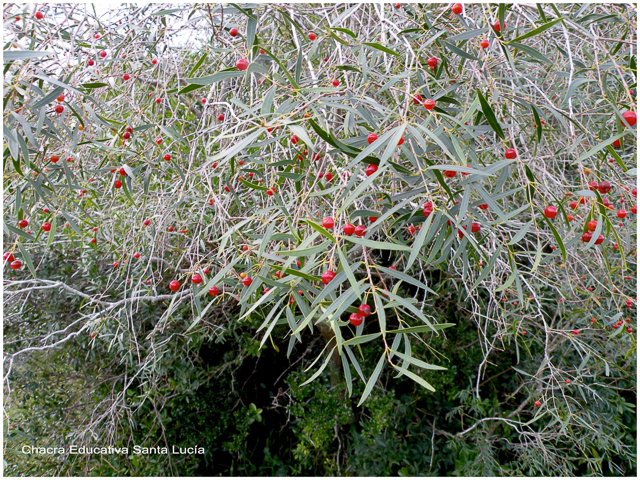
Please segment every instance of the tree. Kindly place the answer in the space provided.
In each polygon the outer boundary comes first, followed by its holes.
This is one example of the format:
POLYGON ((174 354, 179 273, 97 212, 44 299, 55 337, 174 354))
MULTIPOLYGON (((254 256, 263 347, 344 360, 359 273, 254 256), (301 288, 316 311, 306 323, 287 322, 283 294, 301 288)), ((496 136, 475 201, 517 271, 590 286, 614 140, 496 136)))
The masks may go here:
POLYGON ((628 459, 630 449, 613 432, 614 421, 594 431, 594 418, 605 419, 609 400, 630 409, 616 389, 635 393, 635 306, 636 250, 635 9, 625 5, 466 5, 459 15, 443 4, 151 5, 94 13, 77 4, 43 7, 41 19, 30 7, 5 6, 4 93, 5 389, 10 406, 12 369, 24 358, 77 341, 85 351, 120 363, 103 382, 121 388, 92 409, 89 420, 75 431, 76 439, 97 431, 114 437, 133 402, 126 392, 148 382, 139 402, 157 412, 164 359, 176 356, 190 342, 200 345, 224 336, 235 322, 252 328, 259 348, 284 342, 288 358, 310 333, 324 342, 300 388, 329 374, 331 387, 345 399, 357 392, 357 409, 376 391, 382 372, 408 378, 431 393, 446 369, 434 346, 453 329, 474 328, 483 353, 469 390, 460 389, 474 419, 458 431, 441 434, 457 440, 480 430, 487 438, 505 428, 520 461, 528 460, 536 474, 566 464, 566 452, 549 446, 563 435, 572 435, 576 459, 596 473, 613 454, 628 459), (503 349, 515 353, 517 382, 504 404, 478 417, 487 368, 503 349), (364 364, 363 348, 376 347, 377 355, 364 364), (440 321, 451 307, 456 321, 440 321))

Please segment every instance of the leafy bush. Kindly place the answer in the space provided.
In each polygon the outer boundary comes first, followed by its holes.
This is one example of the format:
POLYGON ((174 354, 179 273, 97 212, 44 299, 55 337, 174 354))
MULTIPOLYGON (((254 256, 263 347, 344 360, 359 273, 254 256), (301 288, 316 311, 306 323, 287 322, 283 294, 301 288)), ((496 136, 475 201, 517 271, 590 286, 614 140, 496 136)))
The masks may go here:
POLYGON ((117 10, 88 11, 85 6, 51 5, 36 13, 30 5, 5 6, 4 93, 5 396, 8 469, 13 474, 187 475, 194 474, 468 475, 631 474, 635 472, 633 415, 636 403, 636 99, 636 9, 626 5, 465 5, 461 12, 436 4, 263 4, 127 6, 117 10), (18 446, 27 437, 66 445, 94 440, 115 445, 204 445, 204 455, 45 459, 21 456, 18 446))

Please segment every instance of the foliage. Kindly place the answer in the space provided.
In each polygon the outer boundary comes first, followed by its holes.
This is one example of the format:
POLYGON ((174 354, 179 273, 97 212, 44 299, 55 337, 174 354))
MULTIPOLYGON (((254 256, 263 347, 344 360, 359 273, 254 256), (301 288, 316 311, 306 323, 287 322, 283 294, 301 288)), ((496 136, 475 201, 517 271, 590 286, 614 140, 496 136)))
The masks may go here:
POLYGON ((635 471, 635 430, 629 426, 636 406, 636 128, 624 122, 634 110, 636 82, 636 9, 627 5, 467 4, 459 16, 444 4, 156 4, 96 12, 83 5, 51 4, 37 16, 30 5, 6 4, 4 11, 4 250, 21 263, 5 257, 4 283, 5 397, 9 441, 7 469, 13 474, 186 475, 192 474, 469 475, 628 474, 635 471), (114 445, 205 446, 205 454, 163 460, 161 456, 43 461, 17 453, 18 437, 70 444, 98 439, 114 445), (359 305, 370 305, 371 316, 359 317, 359 305), (365 230, 349 234, 347 223, 365 230))

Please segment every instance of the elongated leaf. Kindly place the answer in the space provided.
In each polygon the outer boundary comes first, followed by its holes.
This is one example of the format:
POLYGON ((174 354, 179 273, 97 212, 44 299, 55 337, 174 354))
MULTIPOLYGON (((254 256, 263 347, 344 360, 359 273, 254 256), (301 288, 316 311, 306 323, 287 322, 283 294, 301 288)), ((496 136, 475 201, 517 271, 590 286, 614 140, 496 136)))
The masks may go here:
POLYGON ((420 368, 431 370, 447 370, 447 368, 430 364, 427 363, 405 354, 399 352, 394 350, 390 352, 396 355, 402 359, 420 368))
POLYGON ((376 249, 388 250, 411 251, 411 248, 405 245, 401 245, 387 242, 374 241, 357 237, 349 236, 343 236, 341 237, 353 243, 376 249))
POLYGON ((338 247, 337 250, 343 270, 346 272, 348 279, 357 296, 360 298, 361 294, 359 290, 358 283, 352 271, 346 256, 342 249, 343 248, 338 247))
POLYGON ((551 21, 524 34, 519 36, 507 43, 507 45, 518 43, 523 40, 537 35, 541 33, 550 28, 564 19, 565 18, 561 17, 551 21))
POLYGON ((383 352, 375 368, 373 373, 369 379, 366 385, 363 393, 357 405, 358 407, 363 404, 370 394, 382 370, 386 356, 386 352, 383 352))
POLYGON ((436 294, 434 291, 418 280, 400 271, 388 268, 378 265, 374 265, 374 269, 375 268, 389 275, 397 278, 403 281, 411 284, 426 291, 435 295, 436 294))
POLYGON ((203 86, 208 85, 230 78, 242 77, 245 73, 233 67, 233 69, 223 70, 212 75, 204 77, 196 78, 190 78, 186 79, 187 83, 192 84, 203 86))
POLYGON ((21 51, 13 50, 15 51, 8 50, 4 50, 2 55, 3 57, 3 63, 7 63, 11 61, 36 58, 53 55, 51 52, 39 51, 33 51, 29 50, 25 51, 21 51))
POLYGON ((386 334, 387 333, 401 333, 405 334, 414 333, 422 333, 427 332, 431 333, 435 330, 441 330, 455 326, 457 324, 451 323, 445 323, 443 324, 433 324, 433 326, 421 325, 420 326, 408 327, 403 329, 391 330, 387 330, 386 334))
POLYGON ((396 56, 400 56, 400 54, 378 43, 372 42, 362 42, 362 44, 374 49, 396 56))
POLYGON ((480 102, 481 108, 485 117, 489 124, 496 134, 504 140, 505 136, 503 131, 500 125, 497 120, 495 115, 491 107, 480 91, 480 89, 477 89, 477 96, 480 102))
POLYGON ((358 344, 367 343, 381 336, 382 335, 379 331, 378 333, 371 334, 355 337, 346 341, 342 343, 343 346, 348 345, 353 345, 358 344))
MULTIPOLYGON (((417 375, 397 365, 393 365, 393 367, 404 375, 411 379, 423 387, 430 391, 435 392, 435 388, 428 383, 428 382, 417 375)), ((396 354, 399 352, 395 352, 396 354)))

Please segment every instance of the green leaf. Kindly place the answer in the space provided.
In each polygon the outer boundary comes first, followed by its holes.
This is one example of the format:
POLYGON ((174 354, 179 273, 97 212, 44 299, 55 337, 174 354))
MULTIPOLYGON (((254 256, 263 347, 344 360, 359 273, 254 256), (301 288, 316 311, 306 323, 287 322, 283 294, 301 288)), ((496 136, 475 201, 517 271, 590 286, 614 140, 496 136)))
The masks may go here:
POLYGON ((492 129, 495 131, 498 136, 505 140, 505 136, 503 131, 500 125, 497 120, 495 115, 491 107, 480 91, 480 89, 477 89, 477 94, 483 113, 492 129))
POLYGON ((542 214, 542 218, 546 221, 550 228, 561 250, 564 262, 566 262, 566 248, 562 239, 557 230, 554 226, 550 219, 546 217, 541 209, 539 209, 540 213, 542 214))
POLYGON ((384 310, 384 306, 381 298, 374 290, 373 293, 374 301, 376 308, 376 313, 381 331, 386 336, 386 314, 384 310))
POLYGON ((358 283, 353 273, 349 264, 346 256, 342 249, 343 248, 338 247, 337 250, 343 270, 345 271, 348 279, 359 299, 361 295, 359 290, 358 283))
POLYGON ((371 248, 384 250, 411 251, 411 248, 405 245, 396 244, 387 242, 374 241, 357 237, 344 235, 341 237, 353 243, 365 246, 371 248))
POLYGON ((363 335, 352 338, 342 343, 343 346, 348 345, 346 346, 358 344, 367 343, 381 336, 382 335, 379 331, 378 333, 363 335))
POLYGON ((363 42, 362 44, 374 49, 396 56, 401 56, 398 53, 378 43, 372 42, 363 42))
POLYGON ((386 356, 386 352, 383 352, 375 368, 373 373, 369 379, 366 385, 363 393, 357 405, 358 407, 363 404, 370 394, 382 370, 386 356))
POLYGON ((28 108, 35 110, 47 105, 56 99, 60 94, 64 92, 64 89, 61 87, 57 87, 49 94, 41 99, 41 100, 30 106, 28 108))
POLYGON ((520 241, 526 234, 531 226, 534 222, 533 219, 525 224, 521 228, 508 244, 509 245, 513 245, 520 241))
MULTIPOLYGON (((404 375, 411 379, 425 388, 430 391, 435 392, 435 389, 426 381, 417 375, 397 365, 393 365, 393 367, 404 375)), ((398 351, 393 353, 398 354, 398 351)))
POLYGON ((187 83, 192 84, 203 86, 209 85, 229 78, 234 78, 243 76, 244 72, 238 70, 234 67, 231 69, 226 69, 209 76, 197 78, 186 78, 187 83))
POLYGON ((327 355, 327 357, 322 365, 308 380, 304 382, 300 385, 301 387, 305 385, 310 383, 318 377, 326 367, 331 359, 332 354, 335 347, 331 349, 331 350, 327 355))
POLYGON ((320 225, 308 219, 305 219, 305 222, 308 224, 315 230, 330 240, 334 243, 338 242, 337 241, 335 237, 323 227, 320 225))
POLYGON ((447 370, 447 368, 430 364, 427 363, 405 354, 391 349, 391 353, 408 362, 420 368, 431 370, 447 370))
POLYGON ((451 323, 446 323, 442 324, 435 324, 431 326, 423 325, 394 330, 389 330, 385 333, 403 333, 407 334, 412 333, 420 333, 427 332, 431 333, 435 330, 441 330, 455 326, 457 324, 451 323))
POLYGON ((391 292, 386 291, 387 295, 392 299, 396 301, 401 304, 401 305, 419 318, 435 332, 437 332, 432 323, 427 319, 423 313, 405 299, 391 292))
POLYGON ((475 38, 486 33, 488 30, 488 28, 481 28, 467 31, 462 33, 448 38, 449 41, 453 42, 471 39, 471 38, 475 38))
POLYGON ((23 243, 18 243, 18 249, 19 249, 24 260, 30 272, 34 279, 37 278, 34 266, 31 257, 27 251, 22 244, 23 243))
POLYGON ((561 17, 549 22, 526 33, 517 37, 506 44, 509 45, 520 42, 520 41, 537 35, 541 33, 550 28, 564 19, 564 17, 561 17))
POLYGON ((3 63, 6 63, 17 60, 30 59, 37 58, 45 56, 49 56, 53 53, 42 51, 30 51, 32 50, 24 51, 19 51, 15 50, 13 51, 3 50, 3 63))
POLYGON ((550 64, 554 63, 548 58, 533 48, 527 45, 523 44, 516 43, 511 45, 512 47, 525 53, 545 63, 550 64))
POLYGON ((375 268, 389 275, 397 278, 405 282, 409 283, 430 293, 437 295, 434 291, 418 280, 400 271, 388 268, 378 265, 374 265, 374 269, 375 268))
POLYGON ((575 161, 573 163, 574 165, 583 162, 600 151, 608 146, 613 144, 613 142, 617 140, 622 138, 625 134, 624 132, 618 134, 611 137, 595 146, 588 151, 582 155, 575 161))

